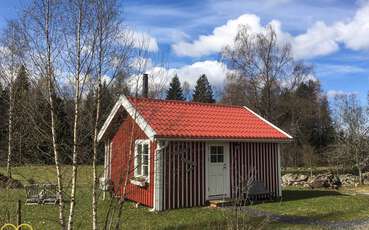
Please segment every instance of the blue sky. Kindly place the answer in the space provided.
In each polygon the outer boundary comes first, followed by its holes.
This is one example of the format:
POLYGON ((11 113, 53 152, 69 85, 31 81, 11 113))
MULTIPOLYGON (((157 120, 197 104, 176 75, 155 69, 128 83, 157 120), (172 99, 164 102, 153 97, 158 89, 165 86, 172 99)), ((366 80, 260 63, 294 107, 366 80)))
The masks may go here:
MULTIPOLYGON (((312 0, 308 1, 296 0, 204 0, 200 1, 190 0, 180 1, 158 0, 122 0, 124 21, 130 28, 151 38, 151 43, 155 44, 152 50, 153 56, 162 58, 153 58, 152 63, 148 68, 148 72, 158 69, 164 70, 170 75, 177 73, 182 81, 186 81, 192 84, 201 73, 206 73, 211 83, 220 89, 224 81, 226 71, 219 61, 219 52, 222 46, 229 44, 234 33, 236 24, 247 24, 253 32, 262 31, 268 23, 274 25, 282 40, 292 42, 295 57, 315 66, 315 77, 321 81, 323 89, 331 96, 340 93, 356 93, 364 103, 369 89, 369 2, 365 0, 312 0)), ((15 0, 2 0, 0 4, 0 27, 4 25, 5 20, 14 17, 25 1, 15 0)))
MULTIPOLYGON (((363 22, 366 18, 361 19, 360 10, 364 14, 369 11, 364 9, 369 5, 366 1, 347 0, 343 1, 327 0, 306 1, 290 0, 255 0, 243 1, 239 0, 197 1, 125 1, 125 18, 127 23, 134 26, 138 30, 147 32, 156 39, 159 45, 159 50, 164 53, 167 58, 169 68, 176 68, 179 73, 186 72, 180 70, 194 63, 199 63, 208 60, 219 60, 219 56, 215 49, 203 55, 185 55, 172 47, 182 41, 193 44, 202 36, 211 36, 215 28, 226 25, 229 20, 236 20, 242 15, 255 15, 260 21, 260 26, 264 26, 276 19, 280 23, 282 31, 293 37, 305 34, 318 23, 322 23, 326 26, 322 29, 316 29, 316 33, 306 37, 306 44, 318 37, 320 39, 310 46, 300 48, 301 59, 315 66, 315 76, 321 81, 323 89, 332 96, 338 93, 357 93, 362 101, 366 101, 366 97, 369 87, 369 51, 368 53, 369 43, 365 41, 358 41, 356 45, 352 37, 369 35, 369 26, 363 22), (324 36, 331 30, 342 30, 348 30, 344 35, 339 35, 324 36), (335 43, 336 48, 323 47, 319 47, 319 43, 326 43, 335 43), (331 41, 336 36, 346 37, 335 41, 331 41), (350 34, 350 30, 359 30, 363 32, 350 34), (346 26, 340 29, 341 24, 346 26), (309 55, 310 49, 313 54, 309 55)), ((217 85, 217 77, 213 76, 211 80, 217 85)), ((180 76, 185 81, 187 76, 180 76)), ((201 44, 206 47, 206 41, 201 44)), ((196 47, 186 46, 195 49, 196 47)), ((369 36, 364 39, 369 40, 369 36)))

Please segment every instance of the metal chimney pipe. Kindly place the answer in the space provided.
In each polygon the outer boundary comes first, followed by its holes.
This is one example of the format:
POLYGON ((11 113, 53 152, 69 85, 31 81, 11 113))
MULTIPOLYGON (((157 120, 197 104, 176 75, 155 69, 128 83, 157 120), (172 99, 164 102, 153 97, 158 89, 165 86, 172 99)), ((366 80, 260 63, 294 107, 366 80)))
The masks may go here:
POLYGON ((142 97, 147 98, 148 96, 148 74, 144 73, 146 74, 143 74, 143 80, 142 93, 142 97))

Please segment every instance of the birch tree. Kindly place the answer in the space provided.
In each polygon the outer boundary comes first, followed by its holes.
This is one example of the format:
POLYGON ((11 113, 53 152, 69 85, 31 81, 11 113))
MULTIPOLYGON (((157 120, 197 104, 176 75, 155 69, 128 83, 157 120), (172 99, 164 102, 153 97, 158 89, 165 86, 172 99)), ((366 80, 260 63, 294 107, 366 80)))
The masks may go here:
MULTIPOLYGON (((239 30, 233 44, 224 48, 221 54, 224 62, 231 69, 236 71, 236 73, 246 80, 243 83, 246 87, 245 91, 247 95, 247 104, 269 120, 276 121, 278 117, 277 111, 277 97, 281 90, 281 83, 285 82, 289 82, 291 78, 295 75, 298 65, 294 62, 291 51, 291 46, 287 43, 282 45, 278 43, 277 36, 272 26, 267 27, 265 32, 254 34, 250 33, 247 27, 243 26, 239 30)), ((301 76, 306 76, 305 74, 301 76)))
MULTIPOLYGON (((121 62, 125 68, 123 69, 118 69, 117 74, 118 76, 122 71, 128 75, 132 76, 126 80, 130 86, 130 94, 139 97, 143 78, 142 77, 144 73, 146 73, 149 67, 149 59, 150 53, 148 47, 148 42, 145 37, 138 38, 133 36, 132 30, 122 30, 123 34, 120 35, 126 44, 126 54, 121 62)), ((121 229, 123 209, 128 194, 127 187, 131 178, 130 177, 136 168, 130 166, 135 159, 134 148, 135 150, 135 141, 137 138, 138 132, 138 128, 135 122, 138 116, 139 115, 135 112, 132 116, 129 126, 132 127, 129 133, 127 133, 129 154, 125 162, 126 167, 122 168, 119 182, 114 186, 118 186, 123 190, 117 201, 113 196, 111 199, 104 220, 103 229, 121 229)), ((164 92, 164 88, 162 86, 167 84, 164 81, 164 77, 160 71, 155 77, 157 77, 162 80, 158 85, 154 87, 149 91, 149 95, 157 95, 158 91, 164 92)), ((154 76, 151 76, 151 82, 154 82, 154 76)))
POLYGON ((129 55, 133 45, 133 41, 126 36, 125 31, 122 30, 122 25, 120 17, 119 5, 116 0, 98 0, 95 2, 96 12, 96 53, 95 58, 96 62, 94 74, 93 85, 95 89, 95 113, 93 131, 93 138, 92 169, 93 173, 92 194, 92 229, 97 229, 97 192, 98 176, 96 170, 96 165, 98 150, 98 146, 97 137, 101 122, 101 107, 102 87, 103 76, 110 76, 110 84, 128 63, 129 55))
POLYGON ((11 170, 11 166, 13 154, 13 132, 14 116, 13 116, 15 100, 14 89, 14 83, 19 69, 21 65, 22 52, 23 52, 20 42, 19 28, 19 24, 15 21, 9 21, 6 28, 4 32, 4 37, 2 38, 0 50, 1 59, 0 62, 0 68, 2 80, 5 82, 9 90, 8 113, 8 143, 7 150, 8 148, 7 159, 7 172, 8 178, 12 176, 11 170))
POLYGON ((349 95, 339 95, 335 97, 336 111, 336 122, 339 127, 338 143, 335 146, 338 151, 335 152, 341 161, 350 163, 357 169, 359 178, 359 183, 362 184, 363 180, 362 172, 365 166, 367 166, 369 162, 368 145, 369 147, 368 135, 369 129, 368 124, 369 118, 368 113, 368 109, 361 105, 355 94, 349 95))
POLYGON ((24 14, 21 19, 22 23, 22 30, 24 39, 27 41, 28 57, 27 61, 32 64, 32 71, 36 78, 43 78, 47 83, 47 92, 45 96, 47 99, 49 104, 50 122, 49 120, 56 173, 58 194, 59 222, 61 229, 66 229, 64 211, 65 207, 64 200, 64 190, 60 162, 60 147, 57 139, 56 110, 55 97, 57 94, 56 90, 58 87, 58 79, 56 75, 57 69, 57 64, 61 50, 60 44, 61 34, 58 25, 60 21, 61 6, 59 1, 55 0, 33 0, 27 9, 25 9, 24 14))
POLYGON ((73 101, 74 105, 73 118, 73 135, 72 158, 72 172, 70 196, 69 210, 67 228, 69 230, 73 229, 76 200, 77 179, 78 165, 78 159, 80 152, 79 146, 81 142, 80 131, 80 121, 81 103, 82 97, 85 91, 85 84, 92 72, 93 68, 93 60, 95 53, 96 37, 94 36, 95 22, 94 6, 93 1, 85 0, 72 0, 64 2, 63 6, 64 14, 62 26, 64 36, 63 43, 65 45, 63 61, 64 70, 73 89, 73 101))

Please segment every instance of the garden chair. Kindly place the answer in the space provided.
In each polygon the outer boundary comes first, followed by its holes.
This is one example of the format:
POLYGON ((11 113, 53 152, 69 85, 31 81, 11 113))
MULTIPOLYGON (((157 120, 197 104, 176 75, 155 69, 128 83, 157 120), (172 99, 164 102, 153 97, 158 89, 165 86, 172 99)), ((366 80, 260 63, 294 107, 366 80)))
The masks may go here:
POLYGON ((53 205, 57 204, 58 200, 57 195, 57 186, 54 184, 45 184, 43 185, 42 194, 42 203, 45 204, 53 204, 53 205))
POLYGON ((40 201, 39 196, 39 186, 36 184, 30 184, 32 185, 27 185, 25 186, 26 194, 26 205, 30 205, 39 204, 40 201))
POLYGON ((25 186, 26 192, 26 205, 43 204, 57 204, 58 200, 57 195, 57 188, 55 184, 31 184, 33 185, 29 185, 25 186))

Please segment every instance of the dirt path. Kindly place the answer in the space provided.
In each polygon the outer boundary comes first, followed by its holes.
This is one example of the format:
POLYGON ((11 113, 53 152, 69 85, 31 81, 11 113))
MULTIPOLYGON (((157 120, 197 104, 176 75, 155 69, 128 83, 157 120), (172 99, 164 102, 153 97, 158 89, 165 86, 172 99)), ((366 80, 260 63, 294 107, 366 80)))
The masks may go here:
POLYGON ((312 218, 297 216, 292 216, 280 215, 276 214, 266 211, 259 210, 251 207, 244 207, 244 210, 249 214, 256 217, 268 217, 270 220, 278 222, 292 224, 315 225, 328 229, 369 229, 369 219, 360 220, 344 221, 331 221, 317 220, 312 218))

